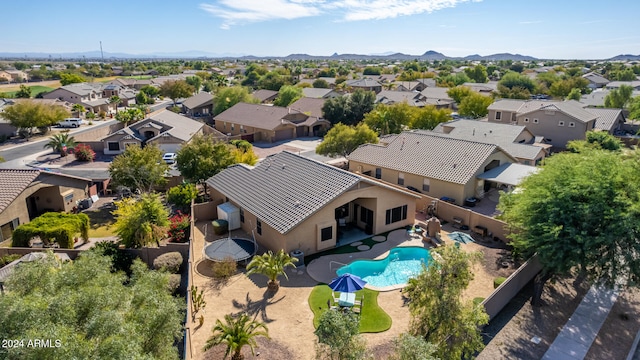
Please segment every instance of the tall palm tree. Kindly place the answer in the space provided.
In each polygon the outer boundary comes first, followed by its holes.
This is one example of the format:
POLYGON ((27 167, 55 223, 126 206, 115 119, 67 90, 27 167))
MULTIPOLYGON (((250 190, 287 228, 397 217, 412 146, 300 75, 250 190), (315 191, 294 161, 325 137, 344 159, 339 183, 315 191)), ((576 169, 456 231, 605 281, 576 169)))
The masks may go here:
POLYGON ((241 353, 242 348, 247 345, 250 346, 251 352, 255 355, 254 349, 257 346, 255 338, 259 336, 263 336, 269 338, 268 330, 265 324, 251 319, 248 315, 243 313, 238 317, 234 319, 231 315, 225 315, 225 323, 223 324, 220 320, 216 320, 216 324, 213 328, 211 337, 208 339, 204 348, 205 351, 214 346, 224 343, 227 347, 225 354, 225 360, 230 353, 233 353, 232 360, 241 360, 245 358, 241 353))
POLYGON ((47 144, 44 145, 44 148, 51 148, 55 152, 59 152, 61 157, 67 156, 67 149, 75 147, 77 144, 74 137, 66 133, 60 133, 52 136, 47 144))
POLYGON ((118 107, 122 101, 122 100, 119 96, 115 95, 109 98, 109 103, 114 104, 115 104, 116 111, 116 115, 118 112, 118 107))
POLYGON ((295 263, 299 260, 293 257, 281 250, 275 255, 271 250, 262 255, 254 257, 252 261, 247 265, 246 269, 248 270, 246 274, 249 275, 256 273, 265 275, 269 278, 268 285, 269 291, 276 292, 279 288, 279 282, 277 279, 279 275, 283 275, 288 281, 288 277, 285 271, 285 267, 290 266, 295 267, 295 263))
POLYGON ((85 110, 84 106, 80 104, 75 104, 72 106, 72 110, 78 114, 78 117, 80 117, 85 110))

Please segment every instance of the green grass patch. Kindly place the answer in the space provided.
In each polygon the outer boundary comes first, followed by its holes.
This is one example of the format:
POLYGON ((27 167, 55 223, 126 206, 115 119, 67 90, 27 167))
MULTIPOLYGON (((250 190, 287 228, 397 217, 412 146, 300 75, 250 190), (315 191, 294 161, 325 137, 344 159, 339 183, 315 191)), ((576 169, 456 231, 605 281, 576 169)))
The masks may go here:
MULTIPOLYGON (((40 93, 49 92, 55 89, 55 88, 44 86, 37 85, 33 86, 29 86, 31 90, 31 97, 34 98, 40 93)), ((14 98, 19 90, 14 90, 12 91, 2 92, 6 97, 10 98, 14 98)))
MULTIPOLYGON (((392 324, 392 319, 383 309, 378 306, 377 299, 379 292, 368 289, 363 289, 356 292, 356 298, 359 299, 364 295, 363 306, 360 316, 360 333, 376 333, 388 330, 392 324)), ((321 314, 325 311, 329 311, 327 300, 332 301, 332 291, 327 284, 319 284, 312 289, 308 302, 310 307, 314 314, 314 327, 318 326, 319 321, 321 314)))
POLYGON ((115 236, 113 224, 115 223, 115 218, 111 213, 111 209, 106 208, 102 208, 102 209, 90 211, 86 211, 85 214, 88 215, 90 220, 89 237, 94 238, 115 236))

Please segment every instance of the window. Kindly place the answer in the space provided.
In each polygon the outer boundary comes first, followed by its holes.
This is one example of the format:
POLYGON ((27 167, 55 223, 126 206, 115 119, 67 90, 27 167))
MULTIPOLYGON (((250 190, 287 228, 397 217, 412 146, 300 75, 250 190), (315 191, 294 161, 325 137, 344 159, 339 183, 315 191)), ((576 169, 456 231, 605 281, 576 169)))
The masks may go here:
POLYGON ((223 122, 223 129, 226 130, 226 122, 223 122))
POLYGON ((74 198, 74 195, 72 191, 70 194, 68 194, 64 195, 64 202, 67 203, 71 202, 74 198))
POLYGON ((108 150, 111 151, 119 151, 120 149, 119 143, 117 142, 108 142, 108 150))
POLYGON ((573 122, 569 122, 568 126, 573 128, 574 126, 575 128, 575 123, 573 122))
POLYGON ((428 192, 429 192, 430 188, 430 179, 426 178, 423 179, 423 183, 422 190, 428 192))
POLYGON ((231 124, 231 130, 234 131, 235 129, 235 124, 231 124))
POLYGON ((534 125, 535 123, 536 125, 539 121, 539 119, 535 118, 533 120, 534 125))
POLYGON ((524 122, 527 123, 529 123, 529 118, 524 118, 524 122))
POLYGON ((240 214, 240 219, 241 223, 244 223, 245 221, 244 212, 245 211, 241 208, 239 212, 240 214))
POLYGON ((376 168, 375 173, 375 178, 377 179, 381 179, 382 169, 380 168, 376 168))
POLYGON ((565 125, 564 121, 559 121, 558 124, 558 126, 564 126, 565 125))
POLYGON ((364 172, 363 171, 363 175, 371 176, 371 171, 369 170, 364 172))
POLYGON ((497 111, 495 115, 495 120, 500 121, 501 119, 501 112, 499 111, 497 111))
POLYGON ((321 229, 321 241, 325 241, 330 240, 333 238, 333 228, 334 227, 330 226, 321 229))
POLYGON ((404 173, 398 173, 398 179, 397 181, 398 185, 404 185, 404 173))
POLYGON ((262 224, 260 220, 258 218, 256 221, 256 228, 257 228, 256 230, 259 235, 262 235, 262 224))
POLYGON ((389 224, 397 222, 402 220, 406 220, 407 216, 407 211, 408 205, 405 205, 391 209, 386 210, 386 220, 385 224, 389 224))

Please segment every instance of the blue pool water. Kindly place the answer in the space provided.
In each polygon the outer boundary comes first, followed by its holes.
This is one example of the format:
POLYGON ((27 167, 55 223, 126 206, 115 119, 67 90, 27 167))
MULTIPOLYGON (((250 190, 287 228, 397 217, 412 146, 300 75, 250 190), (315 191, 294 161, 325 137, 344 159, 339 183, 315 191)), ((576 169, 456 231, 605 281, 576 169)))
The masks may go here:
POLYGON ((420 247, 397 247, 390 250, 389 254, 386 258, 378 260, 357 260, 347 265, 340 268, 336 271, 338 276, 348 273, 359 276, 372 286, 377 287, 383 287, 403 284, 407 283, 409 278, 414 277, 422 271, 422 265, 428 265, 431 259, 431 254, 427 249, 420 247))

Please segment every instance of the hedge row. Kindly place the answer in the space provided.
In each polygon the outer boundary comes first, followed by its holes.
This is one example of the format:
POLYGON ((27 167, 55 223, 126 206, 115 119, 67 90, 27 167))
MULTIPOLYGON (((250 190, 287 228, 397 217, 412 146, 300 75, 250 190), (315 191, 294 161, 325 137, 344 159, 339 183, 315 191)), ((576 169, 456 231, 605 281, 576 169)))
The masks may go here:
POLYGON ((57 242, 61 248, 73 249, 74 245, 74 238, 79 232, 82 238, 86 241, 88 240, 89 218, 86 214, 71 214, 54 212, 50 212, 42 215, 30 222, 19 226, 12 234, 12 247, 29 247, 29 242, 33 237, 38 237, 46 244, 57 242))

